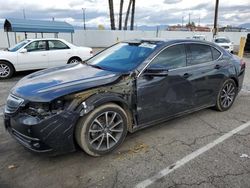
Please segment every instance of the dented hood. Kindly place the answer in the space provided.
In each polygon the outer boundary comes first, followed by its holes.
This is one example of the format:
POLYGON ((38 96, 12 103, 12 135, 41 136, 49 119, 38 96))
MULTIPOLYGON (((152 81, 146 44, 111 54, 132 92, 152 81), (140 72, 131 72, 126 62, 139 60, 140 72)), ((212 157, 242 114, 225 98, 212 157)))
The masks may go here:
POLYGON ((19 81, 11 91, 11 93, 22 98, 30 101, 43 102, 48 102, 59 97, 69 94, 81 91, 111 83, 118 79, 121 73, 112 72, 92 67, 87 65, 81 64, 71 64, 61 67, 47 69, 40 71, 36 72, 25 77, 19 81))

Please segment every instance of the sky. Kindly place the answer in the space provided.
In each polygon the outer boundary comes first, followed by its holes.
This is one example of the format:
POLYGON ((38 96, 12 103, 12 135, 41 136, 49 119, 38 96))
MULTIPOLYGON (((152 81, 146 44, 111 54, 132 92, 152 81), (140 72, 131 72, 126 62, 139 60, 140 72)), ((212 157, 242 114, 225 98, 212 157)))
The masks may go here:
MULTIPOLYGON (((0 20, 2 23, 5 18, 23 18, 23 9, 25 9, 25 14, 27 19, 31 19, 52 20, 52 17, 59 21, 65 21, 76 26, 83 26, 82 16, 83 12, 82 8, 84 8, 86 12, 86 27, 97 27, 98 25, 102 25, 106 28, 110 27, 108 0, 0 0, 0 20)), ((192 21, 198 24, 199 20, 201 25, 213 24, 213 20, 215 0, 136 0, 135 25, 139 26, 144 25, 152 26, 157 25, 167 25, 182 24, 182 16, 186 24, 189 18, 189 13, 192 21)), ((219 9, 219 16, 218 21, 219 25, 231 25, 236 26, 245 23, 250 23, 250 0, 220 0, 219 9)), ((120 0, 114 0, 115 21, 117 26, 120 0)), ((125 16, 129 0, 124 0, 123 19, 125 16)))

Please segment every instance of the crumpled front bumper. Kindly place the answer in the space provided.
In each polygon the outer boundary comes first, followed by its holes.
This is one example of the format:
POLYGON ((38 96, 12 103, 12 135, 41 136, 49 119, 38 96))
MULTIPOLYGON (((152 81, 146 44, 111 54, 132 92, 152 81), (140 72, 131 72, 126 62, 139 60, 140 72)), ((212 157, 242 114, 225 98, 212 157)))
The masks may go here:
POLYGON ((74 132, 74 128, 77 121, 79 117, 79 113, 72 111, 65 111, 58 114, 50 117, 41 121, 36 124, 29 125, 25 124, 24 119, 30 116, 26 114, 22 114, 10 115, 6 113, 4 115, 4 123, 6 128, 11 135, 21 144, 27 148, 33 151, 42 153, 49 152, 54 154, 58 154, 70 152, 75 150, 74 132))

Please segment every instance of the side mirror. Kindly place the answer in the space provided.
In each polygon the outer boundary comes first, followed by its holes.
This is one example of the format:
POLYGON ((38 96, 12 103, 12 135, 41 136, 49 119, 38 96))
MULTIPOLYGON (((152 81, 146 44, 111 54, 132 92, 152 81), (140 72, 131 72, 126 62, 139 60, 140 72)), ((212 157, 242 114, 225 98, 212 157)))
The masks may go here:
POLYGON ((21 53, 27 53, 27 49, 24 48, 19 51, 21 53))
POLYGON ((151 67, 148 68, 144 71, 143 76, 150 76, 154 77, 155 76, 160 77, 167 76, 168 74, 168 70, 163 68, 151 68, 153 67, 149 68, 151 67))

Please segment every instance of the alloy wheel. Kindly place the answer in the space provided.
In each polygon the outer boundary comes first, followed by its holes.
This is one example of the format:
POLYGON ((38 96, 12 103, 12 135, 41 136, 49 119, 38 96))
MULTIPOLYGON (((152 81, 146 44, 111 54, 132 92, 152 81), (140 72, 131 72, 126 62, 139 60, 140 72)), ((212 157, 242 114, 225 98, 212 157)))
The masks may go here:
POLYGON ((70 62, 70 64, 74 63, 78 63, 80 61, 77 59, 72 59, 70 62))
POLYGON ((104 151, 108 150, 112 148, 118 143, 121 138, 122 140, 122 135, 124 131, 124 123, 122 117, 117 113, 113 111, 108 111, 104 112, 94 119, 88 131, 88 139, 89 143, 94 150, 99 151, 104 151))
POLYGON ((233 83, 232 82, 228 82, 225 86, 224 84, 223 90, 222 88, 220 99, 221 105, 223 108, 227 108, 230 107, 234 100, 236 93, 236 89, 233 83))
POLYGON ((9 66, 5 64, 0 64, 0 77, 3 78, 8 77, 11 71, 9 66))

